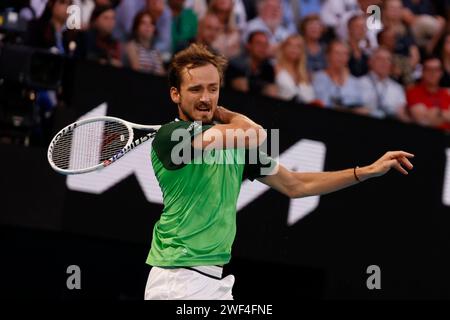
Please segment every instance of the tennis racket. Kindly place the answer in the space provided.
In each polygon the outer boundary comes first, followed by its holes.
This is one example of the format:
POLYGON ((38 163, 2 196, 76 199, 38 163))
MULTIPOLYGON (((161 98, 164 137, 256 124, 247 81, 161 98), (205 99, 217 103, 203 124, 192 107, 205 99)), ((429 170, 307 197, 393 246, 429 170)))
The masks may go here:
POLYGON ((143 125, 132 123, 116 117, 103 116, 85 119, 75 122, 67 126, 57 133, 51 142, 48 148, 48 160, 52 168, 59 173, 67 175, 72 174, 78 174, 90 172, 101 169, 115 162, 127 153, 151 138, 155 135, 161 126, 159 125, 143 125), (145 134, 134 140, 136 131, 134 129, 145 131, 145 134))

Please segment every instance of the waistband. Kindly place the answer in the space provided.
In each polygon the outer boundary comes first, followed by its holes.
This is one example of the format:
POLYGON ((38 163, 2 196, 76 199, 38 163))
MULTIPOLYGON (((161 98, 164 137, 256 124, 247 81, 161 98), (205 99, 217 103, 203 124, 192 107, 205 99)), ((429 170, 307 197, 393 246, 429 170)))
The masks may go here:
POLYGON ((217 266, 195 266, 191 267, 182 267, 182 268, 194 271, 206 276, 219 280, 222 279, 223 269, 223 267, 217 266))

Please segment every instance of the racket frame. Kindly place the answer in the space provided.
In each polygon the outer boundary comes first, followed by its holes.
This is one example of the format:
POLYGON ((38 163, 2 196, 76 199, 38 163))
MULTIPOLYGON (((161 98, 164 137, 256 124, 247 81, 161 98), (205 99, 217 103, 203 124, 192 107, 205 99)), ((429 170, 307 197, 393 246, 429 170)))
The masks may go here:
POLYGON ((130 122, 117 117, 105 116, 101 116, 97 117, 93 117, 84 119, 71 123, 59 131, 54 137, 50 143, 47 152, 48 161, 53 170, 61 174, 67 175, 76 174, 80 174, 98 170, 110 165, 119 159, 124 155, 146 141, 153 137, 161 126, 159 125, 143 125, 130 122), (127 127, 129 135, 127 143, 123 148, 111 157, 96 165, 88 168, 80 169, 62 169, 55 165, 52 159, 53 150, 56 143, 67 133, 74 130, 79 126, 96 121, 106 121, 122 123, 127 127), (134 133, 133 128, 150 132, 134 141, 134 133))

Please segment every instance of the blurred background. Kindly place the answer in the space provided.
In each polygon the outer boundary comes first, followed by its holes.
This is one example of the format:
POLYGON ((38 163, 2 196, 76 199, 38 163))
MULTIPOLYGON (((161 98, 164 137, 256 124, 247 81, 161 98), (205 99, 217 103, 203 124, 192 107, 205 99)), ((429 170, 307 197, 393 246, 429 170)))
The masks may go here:
POLYGON ((109 115, 144 124, 163 124, 177 117, 177 107, 170 101, 166 75, 172 56, 193 42, 205 44, 210 50, 229 59, 219 103, 248 116, 268 129, 280 129, 280 161, 292 170, 307 171, 337 170, 371 163, 389 149, 402 149, 415 154, 413 173, 405 177, 394 173, 327 196, 291 200, 257 182, 244 181, 238 207, 238 229, 231 262, 224 270, 236 276, 235 299, 267 299, 279 297, 306 299, 450 299, 450 97, 450 1, 412 0, 160 0, 3 0, 0 4, 0 188, 0 297, 5 298, 142 300, 149 267, 145 263, 150 245, 153 226, 162 211, 161 193, 151 167, 149 142, 95 176, 63 177, 52 171, 46 160, 47 145, 58 130, 83 116, 109 115), (81 290, 67 288, 68 266, 77 265, 81 271, 81 290), (372 264, 381 268, 381 289, 370 290, 366 285, 372 264))

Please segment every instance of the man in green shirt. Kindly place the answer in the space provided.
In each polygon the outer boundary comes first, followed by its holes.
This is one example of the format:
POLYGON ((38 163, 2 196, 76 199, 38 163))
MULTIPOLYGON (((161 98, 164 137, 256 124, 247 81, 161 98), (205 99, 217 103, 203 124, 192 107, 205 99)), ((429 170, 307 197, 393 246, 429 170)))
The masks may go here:
POLYGON ((309 173, 291 172, 263 153, 258 151, 258 163, 250 164, 247 156, 265 141, 266 133, 262 127, 243 115, 228 110, 217 105, 225 60, 209 52, 205 47, 194 44, 175 55, 169 70, 170 94, 172 101, 178 105, 179 119, 161 127, 152 144, 151 158, 155 173, 163 194, 164 209, 160 219, 154 226, 152 243, 147 263, 153 266, 149 276, 145 292, 145 299, 232 299, 233 275, 222 278, 222 266, 230 261, 232 246, 236 231, 236 207, 242 180, 246 178, 257 179, 291 198, 304 197, 329 193, 349 186, 372 177, 381 176, 393 168, 405 174, 409 173, 402 167, 413 169, 409 160, 413 155, 402 151, 388 152, 370 166, 333 172, 309 173))

